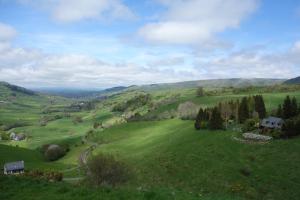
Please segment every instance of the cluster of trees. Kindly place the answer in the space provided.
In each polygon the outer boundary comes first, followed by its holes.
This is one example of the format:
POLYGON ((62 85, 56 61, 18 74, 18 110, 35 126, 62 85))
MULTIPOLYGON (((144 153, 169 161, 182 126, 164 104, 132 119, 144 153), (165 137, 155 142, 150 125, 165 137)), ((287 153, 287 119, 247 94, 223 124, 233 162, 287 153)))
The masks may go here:
POLYGON ((252 118, 256 118, 263 119, 266 115, 266 110, 264 100, 262 96, 260 95, 254 95, 256 96, 243 97, 241 101, 237 100, 235 101, 232 100, 227 102, 223 102, 219 103, 219 109, 221 113, 222 118, 226 121, 230 119, 235 120, 241 123, 243 123, 248 119, 252 118))
POLYGON ((115 105, 112 109, 113 112, 122 112, 132 110, 134 110, 145 105, 151 101, 151 97, 150 94, 141 94, 136 96, 135 96, 128 100, 123 102, 121 102, 115 105))
POLYGON ((79 112, 83 110, 89 110, 87 111, 95 109, 96 103, 96 101, 83 101, 85 102, 81 101, 83 102, 78 102, 74 103, 69 106, 64 108, 64 112, 79 112))
POLYGON ((284 100, 283 105, 279 104, 277 111, 277 116, 282 118, 285 119, 285 122, 282 129, 282 136, 286 137, 290 137, 295 136, 300 134, 300 107, 297 103, 297 99, 294 97, 291 99, 288 95, 284 100))
POLYGON ((211 129, 223 129, 223 122, 226 122, 230 120, 235 120, 240 123, 243 123, 249 119, 254 118, 261 119, 266 116, 266 110, 264 100, 261 95, 254 95, 256 96, 243 97, 241 101, 238 100, 234 101, 233 100, 225 102, 221 102, 218 106, 214 108, 200 109, 196 118, 195 127, 197 129, 205 128, 207 127, 211 129))
POLYGON ((294 97, 291 99, 288 95, 284 100, 283 104, 279 104, 277 110, 277 116, 282 118, 287 119, 297 116, 299 113, 300 115, 300 106, 298 106, 296 98, 294 97))
POLYGON ((195 124, 195 128, 198 130, 208 128, 214 130, 219 129, 223 129, 223 123, 224 121, 221 115, 221 113, 218 107, 213 107, 215 108, 208 108, 204 109, 200 108, 198 113, 196 117, 195 124))

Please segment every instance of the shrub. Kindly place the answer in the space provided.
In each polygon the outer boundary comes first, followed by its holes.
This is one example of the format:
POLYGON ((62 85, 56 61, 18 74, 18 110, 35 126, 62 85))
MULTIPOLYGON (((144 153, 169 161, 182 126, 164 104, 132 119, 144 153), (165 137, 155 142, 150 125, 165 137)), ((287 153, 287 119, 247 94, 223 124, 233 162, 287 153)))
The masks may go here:
POLYGON ((27 173, 26 171, 25 176, 27 176, 40 179, 46 179, 48 181, 53 181, 58 182, 63 180, 63 174, 59 172, 46 172, 38 170, 33 170, 28 172, 27 173))
POLYGON ((3 125, 2 128, 3 131, 7 131, 14 128, 23 127, 29 125, 28 123, 24 122, 15 122, 15 123, 3 125))
POLYGON ((0 136, 1 140, 10 140, 9 134, 5 132, 1 132, 0 130, 0 136))
POLYGON ((72 121, 73 121, 74 124, 82 123, 83 122, 82 117, 78 116, 77 116, 75 117, 74 117, 72 121))
POLYGON ((270 136, 276 139, 278 139, 282 137, 283 136, 283 132, 282 131, 278 129, 273 129, 275 130, 271 130, 268 134, 270 136))
POLYGON ((203 129, 207 129, 208 127, 208 122, 206 121, 200 121, 196 120, 195 123, 195 129, 198 130, 203 129))
POLYGON ((286 120, 283 126, 283 134, 285 137, 289 137, 296 136, 300 134, 300 118, 298 115, 298 118, 290 119, 286 120))
POLYGON ((98 127, 102 127, 102 123, 100 122, 94 122, 93 127, 95 129, 100 128, 98 127))
POLYGON ((45 158, 49 161, 53 161, 57 160, 62 157, 66 154, 66 150, 62 147, 58 145, 52 144, 51 145, 50 144, 44 154, 45 158))
POLYGON ((251 175, 251 171, 247 168, 241 168, 240 171, 241 174, 247 177, 251 175))
POLYGON ((87 177, 89 182, 96 185, 109 185, 114 186, 118 184, 122 183, 126 181, 128 177, 128 170, 127 166, 123 163, 119 161, 115 160, 114 156, 108 155, 100 154, 94 157, 93 157, 89 160, 87 164, 88 166, 88 170, 87 177))
POLYGON ((252 131, 256 129, 256 121, 253 119, 247 119, 244 123, 242 127, 242 131, 245 132, 252 131))
POLYGON ((196 91, 196 95, 197 97, 201 97, 204 96, 204 92, 203 87, 198 87, 196 91))
POLYGON ((178 114, 180 119, 185 120, 194 120, 196 118, 198 111, 199 107, 193 103, 189 101, 184 103, 183 103, 178 106, 178 114))

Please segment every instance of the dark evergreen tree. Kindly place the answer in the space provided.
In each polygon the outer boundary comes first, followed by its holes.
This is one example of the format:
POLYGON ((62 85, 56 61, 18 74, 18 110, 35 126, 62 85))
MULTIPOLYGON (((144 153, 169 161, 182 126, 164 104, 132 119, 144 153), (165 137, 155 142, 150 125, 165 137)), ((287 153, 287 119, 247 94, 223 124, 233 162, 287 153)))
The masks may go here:
POLYGON ((200 108, 198 113, 196 117, 195 124, 194 125, 196 130, 200 130, 201 126, 200 127, 201 123, 201 118, 203 114, 203 110, 204 109, 200 108))
POLYGON ((292 109, 292 103, 289 96, 287 96, 284 101, 283 106, 283 118, 287 119, 291 118, 293 114, 292 109))
POLYGON ((260 119, 262 119, 266 117, 266 110, 264 101, 262 95, 256 95, 255 97, 254 95, 255 105, 255 110, 258 114, 260 119))
POLYGON ((238 115, 240 123, 242 123, 247 119, 249 118, 249 111, 247 97, 243 97, 241 102, 239 106, 238 115))
POLYGON ((281 104, 279 104, 277 110, 276 116, 281 118, 282 116, 283 118, 283 112, 281 104))
POLYGON ((291 112, 292 117, 296 116, 298 113, 298 108, 297 101, 295 97, 293 97, 291 103, 291 110, 292 114, 291 112))
POLYGON ((219 129, 223 129, 223 120, 221 116, 221 114, 218 108, 219 107, 216 107, 212 109, 212 112, 211 117, 209 121, 209 128, 213 130, 219 129))

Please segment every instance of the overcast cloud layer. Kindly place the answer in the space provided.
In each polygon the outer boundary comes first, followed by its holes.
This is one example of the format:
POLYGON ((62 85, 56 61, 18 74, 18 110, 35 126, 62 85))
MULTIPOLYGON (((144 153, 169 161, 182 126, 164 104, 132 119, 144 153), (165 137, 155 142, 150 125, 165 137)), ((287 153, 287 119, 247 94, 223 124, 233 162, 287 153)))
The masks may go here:
MULTIPOLYGON (((56 87, 103 88, 121 85, 144 84, 218 78, 231 78, 235 77, 248 78, 289 78, 299 75, 300 67, 300 38, 287 44, 278 51, 270 50, 267 42, 258 48, 254 44, 243 47, 239 47, 235 44, 218 35, 229 29, 239 29, 242 23, 253 15, 259 8, 261 2, 257 0, 228 0, 224 1, 218 0, 205 1, 201 0, 161 0, 152 2, 154 6, 161 6, 161 10, 145 21, 145 16, 138 16, 134 10, 120 0, 80 0, 76 1, 64 0, 45 0, 41 1, 27 0, 19 0, 20 5, 25 5, 43 12, 62 27, 84 22, 91 20, 100 26, 105 21, 130 20, 134 18, 143 21, 128 32, 129 38, 137 36, 141 44, 136 47, 136 42, 129 40, 125 42, 113 34, 104 39, 93 38, 82 36, 68 42, 68 34, 62 35, 64 39, 58 40, 59 37, 44 36, 37 40, 39 35, 33 35, 32 40, 41 45, 37 47, 33 44, 24 46, 16 41, 25 35, 9 23, 0 22, 0 80, 28 87, 56 87), (51 44, 55 44, 57 52, 50 51, 51 44), (109 49, 107 54, 102 53, 109 49)), ((106 25, 107 30, 111 25, 106 25)), ((47 35, 48 31, 42 34, 47 35)))

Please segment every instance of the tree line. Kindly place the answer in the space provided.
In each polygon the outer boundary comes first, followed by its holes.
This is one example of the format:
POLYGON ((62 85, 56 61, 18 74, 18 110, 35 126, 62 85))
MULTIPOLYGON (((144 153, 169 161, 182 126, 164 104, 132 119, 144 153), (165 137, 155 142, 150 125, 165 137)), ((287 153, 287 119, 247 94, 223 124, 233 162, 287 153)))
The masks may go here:
POLYGON ((195 124, 195 128, 199 130, 199 129, 203 128, 218 129, 223 129, 223 123, 230 120, 234 120, 240 123, 244 123, 247 119, 252 118, 262 119, 266 117, 266 110, 264 100, 262 95, 254 95, 256 96, 243 97, 241 101, 240 100, 232 101, 234 100, 219 103, 218 106, 211 108, 200 108, 196 118, 195 124))

